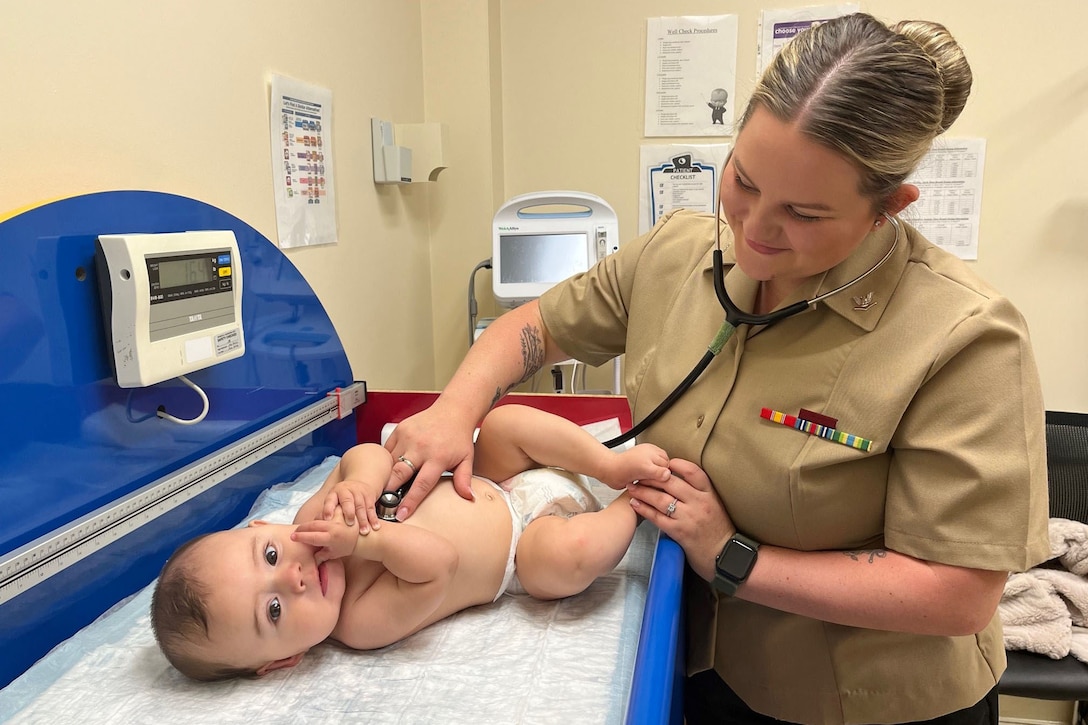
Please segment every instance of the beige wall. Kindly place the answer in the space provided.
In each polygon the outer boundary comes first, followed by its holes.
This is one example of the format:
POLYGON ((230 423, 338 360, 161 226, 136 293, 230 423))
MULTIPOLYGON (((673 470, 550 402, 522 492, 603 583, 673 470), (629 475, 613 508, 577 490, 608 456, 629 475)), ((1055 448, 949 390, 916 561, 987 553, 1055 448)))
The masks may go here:
POLYGON ((333 140, 340 244, 291 250, 287 254, 314 286, 343 338, 355 375, 384 387, 434 387, 434 360, 427 186, 378 188, 372 182, 370 116, 406 123, 422 121, 424 108, 420 3, 397 0, 322 0, 302 5, 284 0, 94 0, 0 0, 0 95, 4 100, 0 121, 0 213, 50 199, 109 189, 149 189, 191 196, 233 213, 275 241, 276 234, 269 137, 269 77, 278 73, 333 90, 333 140))
MULTIPOLYGON (((645 19, 661 15, 735 13, 739 16, 738 103, 751 90, 759 3, 749 0, 594 0, 323 0, 305 7, 282 0, 191 0, 187 2, 0 0, 0 88, 7 105, 0 117, 0 212, 49 199, 105 189, 145 188, 192 196, 229 211, 276 239, 268 135, 268 78, 275 72, 332 89, 339 245, 286 251, 319 293, 343 339, 356 376, 379 388, 435 388, 444 385, 467 348, 467 283, 472 267, 490 255, 490 217, 504 198, 545 188, 573 188, 600 194, 617 209, 623 238, 636 230, 638 147, 642 141, 645 19), (369 120, 374 115, 401 123, 440 121, 449 127, 448 167, 435 183, 376 187, 371 180, 369 120)), ((1002 0, 949 3, 942 0, 874 0, 861 6, 889 21, 908 15, 944 21, 962 40, 976 73, 975 93, 951 134, 988 138, 979 271, 1013 298, 1031 323, 1048 408, 1088 410, 1088 324, 1088 243, 1088 57, 1078 44, 1055 40, 1054 28, 1088 25, 1088 4, 1075 0, 1031 4, 1002 0)), ((491 312, 489 272, 477 276, 482 315, 491 312)))
MULTIPOLYGON (((426 120, 445 123, 449 131, 448 168, 439 175, 437 182, 430 184, 431 264, 435 292, 432 306, 436 372, 433 387, 440 387, 450 378, 469 345, 467 288, 473 267, 491 256, 491 219, 504 198, 502 163, 503 148, 499 0, 422 0, 426 120)), ((483 269, 476 277, 481 316, 496 315, 490 296, 491 273, 483 269)))

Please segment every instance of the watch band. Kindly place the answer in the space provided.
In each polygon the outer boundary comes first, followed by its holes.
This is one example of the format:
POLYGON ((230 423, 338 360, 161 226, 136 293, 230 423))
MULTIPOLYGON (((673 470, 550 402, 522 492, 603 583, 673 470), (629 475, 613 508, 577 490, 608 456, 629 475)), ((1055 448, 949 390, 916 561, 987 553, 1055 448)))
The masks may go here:
POLYGON ((759 543, 737 532, 731 537, 717 557, 715 564, 715 577, 711 583, 716 590, 728 596, 734 596, 740 585, 745 582, 755 564, 758 555, 759 543))

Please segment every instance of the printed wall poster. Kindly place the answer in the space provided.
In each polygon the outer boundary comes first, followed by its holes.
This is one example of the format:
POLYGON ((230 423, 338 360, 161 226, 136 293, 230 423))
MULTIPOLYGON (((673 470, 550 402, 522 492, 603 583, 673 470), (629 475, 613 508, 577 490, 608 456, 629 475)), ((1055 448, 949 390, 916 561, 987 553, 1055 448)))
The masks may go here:
POLYGON ((281 76, 273 76, 271 84, 271 107, 270 116, 272 165, 276 207, 278 242, 282 248, 337 243, 337 234, 333 166, 331 113, 332 97, 331 91, 281 76))

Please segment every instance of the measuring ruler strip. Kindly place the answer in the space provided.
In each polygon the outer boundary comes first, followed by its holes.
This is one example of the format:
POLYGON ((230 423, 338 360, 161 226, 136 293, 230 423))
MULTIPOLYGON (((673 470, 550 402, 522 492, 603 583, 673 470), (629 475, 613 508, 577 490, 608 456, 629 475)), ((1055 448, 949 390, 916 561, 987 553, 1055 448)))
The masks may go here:
MULTIPOLYGON (((0 560, 0 605, 70 566, 290 444, 344 414, 339 397, 327 396, 320 401, 191 464, 182 470, 157 480, 118 500, 104 506, 13 551, 0 560)), ((365 399, 365 384, 356 383, 338 393, 357 395, 361 403, 365 399)))

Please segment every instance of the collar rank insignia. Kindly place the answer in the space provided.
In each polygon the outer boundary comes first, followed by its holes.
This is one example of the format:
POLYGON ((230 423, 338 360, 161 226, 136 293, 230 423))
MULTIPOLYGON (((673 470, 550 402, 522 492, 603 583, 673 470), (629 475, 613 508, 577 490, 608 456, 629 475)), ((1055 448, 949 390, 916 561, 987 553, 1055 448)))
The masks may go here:
POLYGON ((854 296, 852 299, 854 303, 854 309, 856 310, 863 311, 868 309, 873 306, 874 302, 872 290, 863 297, 854 296))

